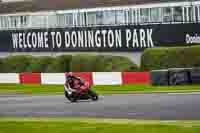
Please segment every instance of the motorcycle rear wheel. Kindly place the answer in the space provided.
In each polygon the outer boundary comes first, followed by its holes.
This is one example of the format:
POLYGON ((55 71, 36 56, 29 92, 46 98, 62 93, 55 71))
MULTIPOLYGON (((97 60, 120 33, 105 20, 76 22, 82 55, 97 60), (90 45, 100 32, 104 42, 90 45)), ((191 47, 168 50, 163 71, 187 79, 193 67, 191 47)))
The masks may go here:
POLYGON ((77 99, 74 97, 70 97, 67 99, 71 102, 77 102, 77 99))
POLYGON ((77 98, 74 96, 73 95, 73 94, 70 96, 67 91, 64 90, 65 97, 71 102, 77 102, 77 98))

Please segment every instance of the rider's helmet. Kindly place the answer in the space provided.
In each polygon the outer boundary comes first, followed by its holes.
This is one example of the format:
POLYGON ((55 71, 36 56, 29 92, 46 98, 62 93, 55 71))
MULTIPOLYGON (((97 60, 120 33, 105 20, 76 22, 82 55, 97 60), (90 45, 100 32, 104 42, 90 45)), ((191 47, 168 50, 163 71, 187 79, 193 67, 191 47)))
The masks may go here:
POLYGON ((72 72, 68 72, 67 74, 66 72, 66 81, 71 75, 72 77, 72 72))
POLYGON ((72 72, 68 72, 67 75, 68 77, 68 75, 71 76, 72 76, 72 72))

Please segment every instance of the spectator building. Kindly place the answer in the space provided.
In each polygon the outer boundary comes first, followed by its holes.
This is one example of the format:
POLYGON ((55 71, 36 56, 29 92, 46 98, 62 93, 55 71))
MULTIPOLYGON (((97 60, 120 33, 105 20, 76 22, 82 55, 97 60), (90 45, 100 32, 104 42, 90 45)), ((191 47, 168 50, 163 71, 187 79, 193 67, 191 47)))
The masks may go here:
POLYGON ((169 46, 188 46, 195 45, 200 43, 200 0, 146 0, 71 0, 1 0, 0 5, 0 57, 4 57, 9 55, 28 54, 37 56, 48 55, 56 56, 62 54, 77 54, 81 53, 94 54, 108 54, 126 56, 130 58, 139 65, 141 55, 144 49, 149 48, 169 46))

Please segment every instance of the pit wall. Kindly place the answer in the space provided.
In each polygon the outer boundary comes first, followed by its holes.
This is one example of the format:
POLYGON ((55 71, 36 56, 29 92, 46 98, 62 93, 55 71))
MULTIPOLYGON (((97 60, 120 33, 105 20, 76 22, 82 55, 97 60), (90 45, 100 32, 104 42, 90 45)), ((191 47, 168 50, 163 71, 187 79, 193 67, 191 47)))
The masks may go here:
MULTIPOLYGON (((150 73, 148 72, 73 72, 73 75, 80 77, 87 81, 92 85, 113 85, 132 84, 150 84, 150 73)), ((65 74, 67 73, 1 73, 0 76, 0 83, 5 83, 24 84, 64 84, 65 82, 65 74)))

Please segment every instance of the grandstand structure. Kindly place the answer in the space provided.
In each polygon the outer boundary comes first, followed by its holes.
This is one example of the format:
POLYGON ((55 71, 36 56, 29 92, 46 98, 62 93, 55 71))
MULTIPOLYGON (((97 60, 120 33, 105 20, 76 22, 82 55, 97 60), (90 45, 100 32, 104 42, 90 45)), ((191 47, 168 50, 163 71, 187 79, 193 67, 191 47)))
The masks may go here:
POLYGON ((0 56, 4 56, 16 54, 49 55, 70 54, 84 53, 122 55, 127 56, 133 60, 138 64, 142 51, 147 48, 167 46, 180 46, 195 45, 200 43, 200 28, 199 24, 200 20, 200 0, 179 0, 175 1, 169 0, 113 0, 109 1, 103 0, 75 0, 71 1, 67 0, 25 0, 21 1, 9 0, 2 0, 0 3, 0 49, 1 53, 0 56))

